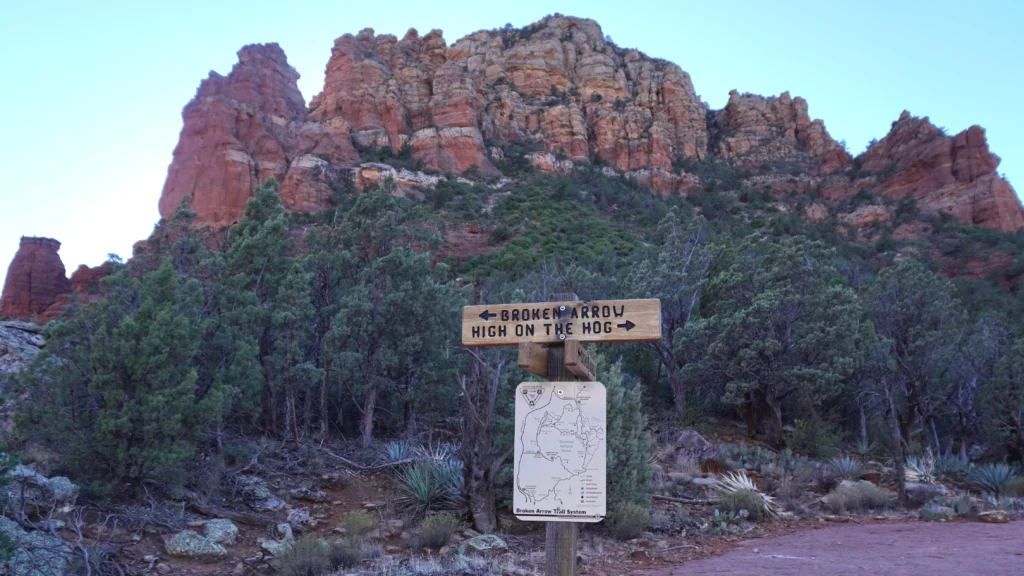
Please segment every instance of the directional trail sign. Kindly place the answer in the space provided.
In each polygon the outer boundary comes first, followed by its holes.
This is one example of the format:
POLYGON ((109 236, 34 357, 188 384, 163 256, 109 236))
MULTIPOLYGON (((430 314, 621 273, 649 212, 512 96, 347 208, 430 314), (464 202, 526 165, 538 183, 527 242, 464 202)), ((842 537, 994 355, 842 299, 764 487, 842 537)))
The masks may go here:
POLYGON ((515 408, 514 472, 513 510, 518 519, 529 521, 582 522, 599 522, 606 516, 606 432, 607 428, 606 391, 603 384, 596 382, 525 382, 517 386, 515 408))
POLYGON ((655 341, 661 339, 661 304, 659 299, 633 299, 629 300, 609 300, 586 302, 552 302, 517 304, 467 306, 463 308, 462 343, 466 346, 514 345, 524 341, 540 343, 560 343, 570 339, 587 342, 655 341))

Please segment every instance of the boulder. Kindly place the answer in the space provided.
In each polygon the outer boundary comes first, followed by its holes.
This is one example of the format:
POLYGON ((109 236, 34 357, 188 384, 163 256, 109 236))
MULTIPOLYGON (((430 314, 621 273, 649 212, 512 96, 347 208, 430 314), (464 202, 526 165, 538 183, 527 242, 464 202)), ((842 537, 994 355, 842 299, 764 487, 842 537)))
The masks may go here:
POLYGON ((225 557, 227 553, 226 549, 220 544, 216 543, 192 530, 186 530, 169 537, 164 543, 166 553, 171 556, 183 557, 205 562, 213 561, 225 557))
POLYGON ((977 515, 977 519, 982 522, 991 523, 1006 523, 1010 521, 1009 513, 1004 510, 991 510, 989 511, 981 512, 977 515))
POLYGON ((508 547, 504 540, 492 534, 484 534, 468 539, 459 546, 458 551, 460 555, 475 556, 496 556, 508 552, 508 547))
POLYGON ((0 531, 10 538, 15 547, 15 555, 6 563, 6 569, 3 573, 12 576, 65 576, 73 558, 73 552, 69 545, 61 539, 41 531, 26 532, 16 522, 0 515, 0 531))
POLYGON ((321 490, 307 486, 303 486, 289 491, 290 498, 317 503, 322 503, 329 502, 330 498, 321 490))
POLYGON ((48 478, 29 467, 19 464, 9 474, 10 484, 5 488, 8 500, 13 504, 27 510, 47 512, 53 510, 73 505, 77 499, 80 488, 66 477, 59 476, 48 478))
POLYGON ((250 507, 257 511, 272 511, 281 509, 284 505, 284 501, 271 493, 265 481, 258 477, 249 475, 240 475, 235 478, 235 484, 238 487, 243 498, 250 507))
POLYGON ((204 536, 209 540, 215 543, 225 545, 235 545, 239 531, 236 525, 231 521, 227 519, 215 519, 207 522, 203 525, 204 536))

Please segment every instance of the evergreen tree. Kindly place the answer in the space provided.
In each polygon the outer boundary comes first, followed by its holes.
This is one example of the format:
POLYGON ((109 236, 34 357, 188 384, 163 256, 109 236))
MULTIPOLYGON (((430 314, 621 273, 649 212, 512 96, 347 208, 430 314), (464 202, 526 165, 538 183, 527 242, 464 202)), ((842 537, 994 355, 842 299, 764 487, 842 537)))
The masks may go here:
POLYGON ((861 312, 856 294, 846 286, 828 262, 831 253, 820 244, 793 237, 773 243, 754 235, 735 247, 725 248, 707 292, 714 297, 707 307, 708 318, 700 324, 708 343, 706 355, 691 367, 724 383, 723 401, 744 408, 751 434, 763 426, 774 445, 783 446, 783 403, 798 396, 804 407, 817 408, 840 392, 842 383, 853 372, 861 312))
POLYGON ((995 364, 995 376, 985 383, 981 391, 988 418, 985 424, 991 436, 1004 446, 1011 459, 1024 462, 1024 339, 1018 339, 1013 342, 1012 348, 995 364))
POLYGON ((607 461, 607 502, 610 514, 625 504, 640 504, 647 507, 649 501, 649 481, 651 473, 648 454, 651 440, 646 428, 647 420, 644 410, 640 386, 628 383, 621 369, 621 363, 606 364, 606 358, 598 353, 594 359, 601 372, 600 379, 606 388, 607 410, 606 451, 607 461))
POLYGON ((683 415, 687 406, 687 393, 683 370, 690 359, 681 343, 690 324, 694 320, 705 284, 710 258, 706 243, 706 222, 699 217, 686 224, 681 221, 677 210, 673 208, 659 224, 656 235, 660 245, 653 255, 634 265, 624 284, 626 294, 634 298, 659 298, 662 308, 662 340, 650 344, 664 368, 670 384, 676 411, 683 415))
POLYGON ((203 289, 195 280, 183 280, 168 262, 137 280, 123 271, 106 279, 107 295, 101 302, 86 307, 68 321, 50 323, 46 332, 48 346, 33 362, 22 383, 33 392, 18 422, 21 429, 58 447, 72 467, 108 488, 120 482, 135 482, 176 466, 193 454, 201 433, 213 425, 229 392, 220 386, 198 391, 196 362, 205 326, 201 318, 203 289))
POLYGON ((407 394, 411 388, 426 387, 447 381, 449 387, 454 381, 454 372, 440 368, 445 364, 445 338, 456 333, 459 300, 452 287, 437 278, 443 270, 433 269, 431 254, 415 252, 402 224, 402 211, 395 198, 380 190, 362 195, 346 217, 346 245, 351 253, 351 265, 348 273, 353 285, 338 299, 338 312, 333 320, 330 337, 336 354, 335 365, 359 401, 361 415, 360 434, 364 446, 370 446, 378 405, 383 395, 395 399, 407 394))

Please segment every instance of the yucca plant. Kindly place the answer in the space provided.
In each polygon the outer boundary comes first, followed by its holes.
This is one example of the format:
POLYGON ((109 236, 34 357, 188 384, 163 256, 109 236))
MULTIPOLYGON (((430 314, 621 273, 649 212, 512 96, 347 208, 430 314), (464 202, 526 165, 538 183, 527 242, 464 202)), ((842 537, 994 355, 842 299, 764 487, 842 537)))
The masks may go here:
POLYGON ((769 520, 776 518, 778 514, 778 505, 773 498, 761 492, 749 477, 743 471, 726 473, 717 480, 716 489, 720 494, 723 500, 728 502, 739 501, 745 501, 752 507, 756 504, 760 509, 748 510, 749 515, 769 520))
POLYGON ((828 462, 829 467, 838 475, 842 478, 848 480, 854 480, 860 477, 861 473, 861 465, 854 459, 846 455, 841 457, 833 457, 828 462))
POLYGON ((929 462, 925 459, 917 456, 909 456, 906 461, 905 468, 905 476, 906 480, 919 483, 932 483, 935 481, 934 470, 934 464, 929 462))
POLYGON ((972 467, 970 462, 967 458, 963 458, 958 455, 950 455, 948 456, 941 456, 936 459, 934 470, 936 476, 949 476, 960 475, 968 473, 972 467))
POLYGON ((463 461, 456 459, 435 463, 434 470, 441 498, 446 506, 461 510, 466 504, 465 492, 464 467, 463 461))
POLYGON ((427 461, 402 468, 397 472, 396 477, 400 487, 404 493, 403 499, 414 507, 416 513, 425 512, 443 496, 443 490, 439 484, 435 463, 427 461))
POLYGON ((989 492, 999 498, 1004 486, 1013 480, 1018 476, 1017 472, 1007 464, 1003 463, 991 463, 975 468, 971 474, 969 479, 969 483, 976 488, 983 492, 989 492))
POLYGON ((395 442, 390 442, 385 445, 385 456, 388 463, 395 463, 410 459, 413 453, 413 450, 409 442, 405 441, 393 441, 395 442))
POLYGON ((856 452, 861 456, 865 457, 869 455, 874 451, 877 446, 876 441, 869 442, 863 439, 859 439, 855 447, 856 452))

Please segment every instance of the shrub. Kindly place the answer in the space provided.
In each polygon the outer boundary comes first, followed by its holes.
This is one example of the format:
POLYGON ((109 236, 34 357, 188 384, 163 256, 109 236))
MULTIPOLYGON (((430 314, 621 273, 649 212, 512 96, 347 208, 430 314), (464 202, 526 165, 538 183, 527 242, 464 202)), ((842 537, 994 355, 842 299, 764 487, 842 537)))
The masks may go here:
POLYGON ((722 508, 726 511, 739 514, 741 511, 745 511, 749 519, 754 522, 761 522, 767 519, 764 509, 763 502, 761 496, 758 491, 752 490, 741 489, 735 491, 723 493, 721 499, 722 508))
POLYGON ((864 510, 874 510, 888 507, 893 499, 893 495, 888 491, 869 482, 859 482, 855 484, 848 484, 837 488, 826 497, 824 505, 826 509, 832 513, 858 512, 864 510))
POLYGON ((1021 498, 1024 497, 1024 477, 1019 477, 1005 483, 1002 487, 1002 492, 1005 496, 1017 498, 1021 498))
POLYGON ((596 92, 592 93, 592 94, 590 98, 591 102, 597 103, 598 102, 602 101, 603 97, 600 93, 596 92))
POLYGON ((420 547, 431 548, 438 548, 442 547, 448 543, 452 536, 459 529, 459 520, 454 516, 447 514, 440 514, 427 517, 420 524, 417 535, 417 542, 420 547))
POLYGON ((375 529, 377 523, 375 518, 363 511, 356 510, 345 513, 341 518, 340 525, 344 529, 347 536, 354 538, 361 538, 370 532, 375 529))
POLYGON ((833 457, 828 462, 829 467, 833 470, 842 478, 848 480, 854 480, 860 477, 861 471, 860 464, 852 458, 847 456, 841 457, 833 457))
POLYGON ((627 540, 639 537, 647 527, 650 522, 650 516, 646 507, 636 503, 625 503, 618 506, 611 515, 610 520, 610 529, 613 536, 622 540, 627 540))
POLYGON ((984 492, 991 492, 998 498, 1001 494, 1005 485, 1014 480, 1018 477, 1017 472, 1007 464, 1003 463, 991 463, 976 468, 971 474, 969 478, 969 483, 976 488, 984 492))
POLYGON ((773 498, 762 493, 745 473, 740 472, 736 473, 728 473, 719 479, 716 487, 726 511, 737 513, 741 510, 745 510, 752 521, 758 522, 772 520, 777 514, 777 505, 773 498))
MULTIPOLYGON (((621 361, 610 365, 601 379, 606 388, 608 412, 607 417, 607 470, 608 480, 607 503, 611 510, 622 509, 626 504, 638 504, 646 506, 649 500, 649 480, 652 472, 648 454, 650 447, 650 436, 646 429, 647 424, 640 387, 637 383, 628 384, 621 371, 621 361)), ((600 355, 595 357, 598 366, 605 365, 606 359, 600 355)))
POLYGON ((371 557, 379 555, 379 549, 373 546, 369 546, 360 541, 346 539, 332 542, 311 535, 299 538, 280 556, 278 573, 284 576, 326 576, 341 568, 350 568, 371 557))

